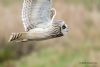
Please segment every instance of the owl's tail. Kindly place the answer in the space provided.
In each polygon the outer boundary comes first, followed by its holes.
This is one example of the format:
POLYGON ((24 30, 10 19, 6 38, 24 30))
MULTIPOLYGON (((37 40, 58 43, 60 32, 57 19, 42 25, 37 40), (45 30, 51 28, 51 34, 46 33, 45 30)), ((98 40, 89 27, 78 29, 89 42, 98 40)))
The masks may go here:
POLYGON ((26 38, 25 40, 26 34, 27 33, 12 33, 10 37, 8 42, 13 42, 11 41, 19 42, 23 42, 28 40, 26 38))

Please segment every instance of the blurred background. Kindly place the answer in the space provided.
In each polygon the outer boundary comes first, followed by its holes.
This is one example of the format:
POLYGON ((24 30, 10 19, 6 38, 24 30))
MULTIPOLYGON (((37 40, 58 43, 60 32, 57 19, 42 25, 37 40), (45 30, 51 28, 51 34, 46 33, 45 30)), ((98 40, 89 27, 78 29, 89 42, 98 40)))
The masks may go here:
POLYGON ((0 0, 0 67, 100 67, 100 0, 53 0, 54 2, 54 7, 56 8, 57 12, 56 18, 61 19, 63 19, 70 27, 71 28, 69 32, 66 36, 60 38, 54 39, 38 42, 17 43, 8 43, 8 41, 9 37, 12 32, 20 32, 24 31, 24 30, 21 19, 21 12, 22 4, 23 0, 0 0))

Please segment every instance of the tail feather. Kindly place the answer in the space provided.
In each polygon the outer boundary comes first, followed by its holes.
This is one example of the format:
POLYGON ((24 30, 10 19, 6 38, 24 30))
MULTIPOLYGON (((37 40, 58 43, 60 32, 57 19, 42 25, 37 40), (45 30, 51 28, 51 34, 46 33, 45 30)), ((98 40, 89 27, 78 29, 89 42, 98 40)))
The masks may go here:
POLYGON ((25 41, 27 40, 22 37, 24 37, 23 33, 12 33, 10 37, 9 42, 14 41, 20 42, 21 41, 25 41))

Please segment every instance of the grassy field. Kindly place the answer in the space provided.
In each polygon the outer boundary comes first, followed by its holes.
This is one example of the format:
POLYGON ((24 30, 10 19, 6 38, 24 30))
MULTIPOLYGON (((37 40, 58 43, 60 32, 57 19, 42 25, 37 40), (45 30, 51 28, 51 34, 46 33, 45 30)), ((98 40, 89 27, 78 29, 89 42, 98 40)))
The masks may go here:
POLYGON ((100 25, 100 0, 54 0, 54 7, 56 8, 57 12, 56 18, 60 19, 59 18, 64 20, 70 27, 71 28, 68 34, 63 37, 56 39, 48 40, 40 42, 36 42, 20 43, 8 43, 9 35, 13 32, 19 32, 24 31, 21 19, 21 15, 22 1, 24 0, 0 0, 0 67, 100 67, 100 25))

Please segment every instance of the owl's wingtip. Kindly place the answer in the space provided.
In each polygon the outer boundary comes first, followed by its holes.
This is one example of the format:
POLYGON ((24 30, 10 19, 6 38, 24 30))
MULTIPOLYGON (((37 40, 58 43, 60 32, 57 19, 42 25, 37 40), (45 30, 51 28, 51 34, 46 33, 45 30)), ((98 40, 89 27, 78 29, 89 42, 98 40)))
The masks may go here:
POLYGON ((14 39, 14 35, 13 37, 14 33, 13 32, 10 36, 10 37, 8 41, 8 42, 12 42, 14 39))
POLYGON ((29 40, 25 39, 20 39, 20 38, 22 34, 20 33, 12 33, 10 36, 9 40, 7 41, 10 42, 27 42, 29 40))

